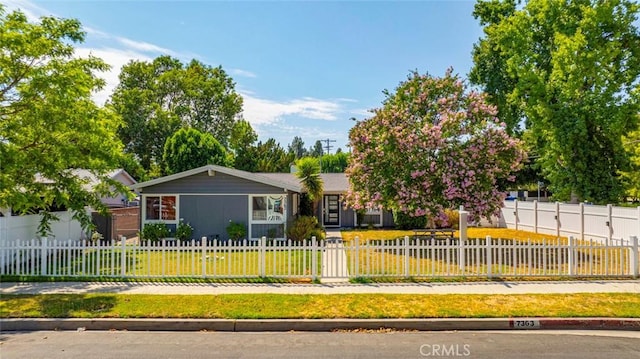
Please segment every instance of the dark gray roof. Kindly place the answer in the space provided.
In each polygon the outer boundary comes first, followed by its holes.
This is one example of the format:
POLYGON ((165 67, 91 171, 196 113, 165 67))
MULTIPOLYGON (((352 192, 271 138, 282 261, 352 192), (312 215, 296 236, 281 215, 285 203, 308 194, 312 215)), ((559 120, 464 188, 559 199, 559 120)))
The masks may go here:
POLYGON ((263 173, 252 173, 235 169, 214 165, 207 165, 201 167, 163 177, 157 178, 156 179, 132 185, 131 188, 138 189, 163 183, 209 171, 218 172, 256 182, 265 184, 276 187, 280 187, 295 192, 301 192, 301 187, 299 182, 285 181, 281 179, 267 176, 263 173))
MULTIPOLYGON (((349 184, 345 173, 322 173, 321 177, 323 181, 323 191, 326 193, 343 193, 347 191, 349 184)), ((259 173, 259 175, 278 181, 287 183, 293 186, 300 186, 300 182, 293 173, 259 173)))

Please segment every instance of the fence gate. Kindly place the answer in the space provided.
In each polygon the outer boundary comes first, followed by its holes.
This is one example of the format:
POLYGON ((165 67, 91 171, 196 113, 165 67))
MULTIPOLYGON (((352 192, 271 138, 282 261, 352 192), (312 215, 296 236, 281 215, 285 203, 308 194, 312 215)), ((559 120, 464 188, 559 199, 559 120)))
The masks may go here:
POLYGON ((109 215, 104 216, 97 212, 92 212, 92 220, 96 227, 96 231, 101 234, 105 240, 115 240, 120 238, 120 236, 131 237, 136 236, 139 229, 139 207, 128 207, 126 208, 113 208, 109 210, 109 215))

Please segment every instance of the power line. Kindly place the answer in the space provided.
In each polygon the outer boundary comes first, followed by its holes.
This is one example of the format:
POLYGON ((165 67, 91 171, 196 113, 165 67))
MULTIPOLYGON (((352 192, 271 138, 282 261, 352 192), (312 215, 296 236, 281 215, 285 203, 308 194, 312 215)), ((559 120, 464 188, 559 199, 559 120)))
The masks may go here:
POLYGON ((332 143, 337 141, 335 140, 328 139, 324 139, 319 141, 324 142, 327 144, 323 146, 323 150, 324 148, 326 152, 329 155, 331 150, 334 146, 329 143, 332 143))

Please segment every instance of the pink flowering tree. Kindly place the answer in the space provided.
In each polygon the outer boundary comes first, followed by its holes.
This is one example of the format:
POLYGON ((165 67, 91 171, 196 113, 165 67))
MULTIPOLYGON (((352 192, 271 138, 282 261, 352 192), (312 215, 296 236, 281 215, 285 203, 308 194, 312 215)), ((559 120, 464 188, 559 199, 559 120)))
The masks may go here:
POLYGON ((351 183, 346 198, 347 204, 356 209, 379 206, 413 216, 427 216, 435 222, 447 225, 444 209, 456 209, 461 205, 470 212, 470 219, 475 220, 497 214, 502 206, 506 194, 497 187, 499 181, 514 179, 512 173, 519 169, 524 156, 520 142, 506 134, 505 125, 496 117, 497 109, 487 103, 485 95, 474 91, 467 91, 465 84, 449 69, 442 79, 413 72, 392 94, 385 90, 386 98, 383 102, 383 107, 373 111, 374 117, 358 122, 350 131, 351 160, 346 172, 351 183))

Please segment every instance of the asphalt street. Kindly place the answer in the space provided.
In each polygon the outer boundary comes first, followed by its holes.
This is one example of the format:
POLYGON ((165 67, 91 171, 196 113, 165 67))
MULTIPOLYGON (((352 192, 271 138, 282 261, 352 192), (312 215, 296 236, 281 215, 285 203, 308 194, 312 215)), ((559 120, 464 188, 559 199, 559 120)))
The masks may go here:
POLYGON ((134 358, 138 359, 155 358, 375 358, 534 358, 599 359, 603 358, 636 359, 640 357, 640 332, 604 331, 554 331, 510 332, 505 331, 489 332, 403 332, 371 331, 320 333, 294 332, 276 333, 171 332, 63 331, 57 332, 39 331, 20 333, 4 333, 0 335, 0 355, 2 359, 39 358, 56 358, 75 359, 98 358, 113 359, 134 358))

